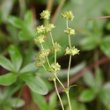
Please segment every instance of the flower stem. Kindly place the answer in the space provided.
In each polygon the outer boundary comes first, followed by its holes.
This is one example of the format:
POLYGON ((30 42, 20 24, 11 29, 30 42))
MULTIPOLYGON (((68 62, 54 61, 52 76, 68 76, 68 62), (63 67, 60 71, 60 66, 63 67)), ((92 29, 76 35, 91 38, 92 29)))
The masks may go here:
POLYGON ((65 90, 65 88, 62 82, 61 82, 55 72, 54 75, 57 80, 64 90, 65 90))
POLYGON ((58 98, 59 98, 62 109, 63 110, 64 110, 64 106, 62 100, 58 91, 57 85, 56 82, 56 78, 54 81, 53 79, 55 88, 58 98))
POLYGON ((71 105, 70 97, 69 92, 69 90, 66 92, 68 101, 69 106, 69 110, 72 110, 71 105))
POLYGON ((70 77, 69 79, 70 71, 70 70, 72 57, 70 54, 69 59, 68 69, 67 78, 67 86, 69 90, 69 83, 70 77))
MULTIPOLYGON (((70 54, 69 59, 68 67, 67 80, 67 89, 66 93, 68 101, 69 106, 69 110, 71 110, 71 103, 69 94, 69 90, 70 88, 69 83, 70 79, 69 78, 71 65, 72 57, 70 54)), ((70 35, 68 35, 68 42, 70 49, 72 47, 70 35)), ((69 28, 69 24, 67 19, 66 24, 67 28, 69 28)))

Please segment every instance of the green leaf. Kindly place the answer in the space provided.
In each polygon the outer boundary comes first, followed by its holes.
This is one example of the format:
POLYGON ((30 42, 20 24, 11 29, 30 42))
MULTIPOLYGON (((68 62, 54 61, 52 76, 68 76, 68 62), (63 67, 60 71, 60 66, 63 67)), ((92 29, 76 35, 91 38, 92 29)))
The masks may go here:
POLYGON ((9 47, 9 51, 12 62, 15 67, 16 71, 20 71, 19 70, 22 64, 23 60, 23 59, 20 52, 16 46, 12 45, 9 47))
POLYGON ((20 70, 20 73, 32 72, 36 70, 36 67, 34 63, 31 63, 27 65, 20 70))
POLYGON ((48 105, 44 97, 34 92, 32 92, 32 97, 35 103, 39 105, 40 110, 49 110, 48 107, 48 105))
POLYGON ((89 71, 83 76, 83 78, 85 83, 90 87, 94 88, 95 86, 95 80, 92 73, 89 71))
MULTIPOLYGON (((79 103, 78 101, 74 100, 71 101, 72 105, 72 110, 87 110, 86 107, 83 103, 79 103)), ((68 108, 65 110, 69 110, 69 108, 68 108)))
POLYGON ((0 4, 0 9, 2 20, 5 22, 7 22, 9 14, 10 14, 14 4, 15 0, 3 0, 0 4))
POLYGON ((100 48, 104 54, 108 56, 109 58, 110 56, 110 36, 108 36, 104 38, 103 39, 101 43, 100 48))
POLYGON ((31 32, 27 29, 26 28, 22 29, 19 33, 19 37, 21 41, 22 40, 23 41, 32 39, 33 35, 32 37, 32 33, 29 33, 31 32))
POLYGON ((32 22, 32 18, 33 16, 31 11, 27 11, 24 18, 25 19, 25 23, 28 23, 25 25, 30 25, 32 22))
POLYGON ((44 95, 48 93, 48 90, 46 85, 43 80, 39 77, 33 76, 29 74, 25 74, 21 75, 21 77, 25 82, 27 85, 33 92, 44 95))
POLYGON ((47 109, 51 110, 55 110, 55 108, 57 105, 57 98, 56 94, 52 94, 49 101, 49 108, 47 109))
POLYGON ((98 90, 99 92, 102 87, 103 79, 102 75, 102 71, 98 68, 96 70, 96 79, 95 77, 96 88, 97 92, 98 90))
POLYGON ((7 86, 11 85, 12 84, 16 81, 16 77, 17 78, 15 74, 11 73, 9 73, 5 75, 0 75, 0 85, 7 86))
POLYGON ((20 19, 16 17, 12 16, 11 15, 8 19, 8 22, 15 27, 20 29, 21 28, 22 28, 24 24, 23 25, 24 22, 20 19))
POLYGON ((107 108, 110 109, 110 82, 106 83, 102 89, 102 90, 99 95, 99 97, 100 99, 107 108))
POLYGON ((85 50, 91 50, 95 48, 96 46, 94 39, 91 37, 87 37, 83 39, 82 40, 80 43, 82 49, 85 50))
POLYGON ((92 101, 95 97, 96 95, 94 91, 90 89, 86 89, 88 90, 84 90, 81 94, 79 98, 80 100, 80 101, 84 102, 88 102, 92 101))
POLYGON ((5 106, 3 107, 4 109, 2 110, 14 110, 9 106, 5 106))
POLYGON ((17 108, 22 107, 25 103, 22 99, 18 98, 11 98, 10 100, 9 98, 9 103, 11 107, 17 108))
POLYGON ((12 64, 8 59, 3 56, 0 56, 0 66, 1 66, 7 70, 12 71, 14 71, 15 70, 12 64))

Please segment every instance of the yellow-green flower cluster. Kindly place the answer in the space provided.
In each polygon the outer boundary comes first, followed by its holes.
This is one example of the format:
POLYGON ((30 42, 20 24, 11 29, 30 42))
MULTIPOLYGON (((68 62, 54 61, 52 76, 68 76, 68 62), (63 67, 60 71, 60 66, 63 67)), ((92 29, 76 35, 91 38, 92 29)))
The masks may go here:
POLYGON ((36 30, 37 34, 44 34, 45 32, 45 28, 42 24, 41 26, 38 26, 36 30))
POLYGON ((51 70, 50 71, 54 73, 58 73, 56 72, 60 71, 61 65, 60 67, 59 63, 55 63, 51 64, 50 68, 51 70))
POLYGON ((54 24, 47 24, 45 27, 45 32, 48 32, 46 33, 53 31, 51 30, 55 28, 54 24))
POLYGON ((36 57, 36 66, 38 66, 39 67, 44 65, 46 61, 45 58, 46 60, 46 56, 47 58, 50 52, 50 50, 48 49, 42 49, 38 54, 36 57))
POLYGON ((50 17, 50 12, 48 10, 44 10, 40 15, 42 19, 44 19, 48 20, 50 17))
POLYGON ((56 52, 60 51, 61 49, 61 47, 59 43, 55 42, 52 49, 56 52))
POLYGON ((40 67, 44 65, 46 61, 38 58, 36 57, 35 65, 38 67, 40 67))
POLYGON ((72 11, 67 11, 63 13, 62 16, 67 20, 68 20, 72 21, 74 17, 72 11))
POLYGON ((64 54, 72 55, 73 56, 77 54, 79 54, 79 50, 77 48, 73 47, 69 48, 71 47, 67 47, 66 49, 66 53, 64 54))
POLYGON ((52 31, 53 28, 55 28, 54 24, 47 24, 46 26, 42 25, 37 27, 36 32, 37 30, 37 34, 45 34, 52 31))
POLYGON ((36 44, 40 43, 40 44, 44 42, 45 36, 43 35, 39 35, 39 36, 34 38, 34 40, 36 44))
POLYGON ((39 52, 38 57, 40 59, 46 59, 44 58, 48 57, 49 53, 50 53, 50 49, 43 49, 39 52))
POLYGON ((75 34, 75 30, 71 28, 68 27, 68 28, 63 31, 70 36, 75 34))

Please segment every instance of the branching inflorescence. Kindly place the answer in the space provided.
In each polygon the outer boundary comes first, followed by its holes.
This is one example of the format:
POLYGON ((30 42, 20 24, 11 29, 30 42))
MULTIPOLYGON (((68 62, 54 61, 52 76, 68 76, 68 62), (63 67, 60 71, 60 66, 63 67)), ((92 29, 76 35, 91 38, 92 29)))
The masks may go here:
POLYGON ((68 67, 67 80, 67 86, 66 88, 58 77, 58 74, 61 68, 60 64, 57 61, 57 54, 60 50, 61 52, 61 47, 59 43, 55 41, 54 41, 52 33, 52 29, 56 28, 55 27, 54 24, 48 23, 49 22, 50 16, 50 12, 48 10, 44 10, 40 15, 41 15, 41 19, 43 19, 47 21, 48 21, 45 25, 38 26, 36 30, 36 35, 34 39, 34 40, 36 44, 40 44, 40 46, 41 48, 39 53, 37 54, 36 59, 36 66, 38 67, 42 67, 46 70, 44 71, 48 71, 52 73, 52 81, 54 82, 54 86, 58 97, 62 108, 62 110, 64 110, 64 105, 63 103, 60 95, 57 88, 57 82, 61 85, 64 90, 65 94, 66 93, 68 101, 69 109, 70 110, 72 110, 71 105, 71 103, 69 93, 70 86, 69 83, 69 78, 71 62, 72 56, 73 56, 79 53, 79 50, 74 46, 72 46, 71 41, 71 37, 75 34, 75 30, 69 27, 69 21, 72 21, 74 17, 71 11, 67 11, 62 14, 63 18, 64 17, 66 21, 66 29, 63 31, 67 34, 68 38, 68 42, 69 46, 65 49, 65 54, 69 55, 70 56, 69 59, 68 67), (45 48, 43 45, 44 41, 45 43, 45 38, 47 35, 48 33, 50 36, 50 37, 52 44, 52 49, 48 48, 45 48), (54 59, 53 63, 50 63, 50 62, 48 58, 49 55, 52 50, 54 54, 54 59))

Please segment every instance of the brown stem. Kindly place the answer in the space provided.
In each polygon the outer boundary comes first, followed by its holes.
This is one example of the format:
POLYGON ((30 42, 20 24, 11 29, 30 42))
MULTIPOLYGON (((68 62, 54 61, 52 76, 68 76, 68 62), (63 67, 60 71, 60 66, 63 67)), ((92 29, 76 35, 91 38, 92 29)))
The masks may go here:
POLYGON ((100 16, 95 19, 110 19, 110 16, 100 16))
POLYGON ((62 0, 58 7, 57 8, 51 20, 52 23, 55 23, 57 17, 63 6, 65 2, 65 0, 62 0))
POLYGON ((47 7, 46 9, 50 11, 51 12, 52 11, 52 7, 53 7, 54 0, 48 0, 47 7))

